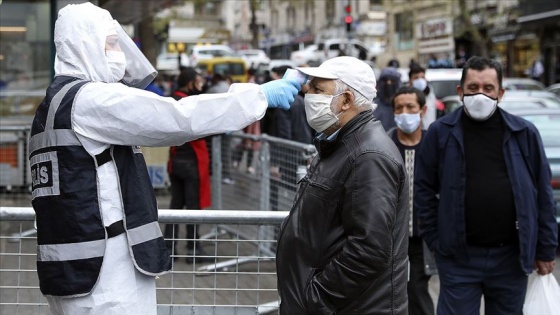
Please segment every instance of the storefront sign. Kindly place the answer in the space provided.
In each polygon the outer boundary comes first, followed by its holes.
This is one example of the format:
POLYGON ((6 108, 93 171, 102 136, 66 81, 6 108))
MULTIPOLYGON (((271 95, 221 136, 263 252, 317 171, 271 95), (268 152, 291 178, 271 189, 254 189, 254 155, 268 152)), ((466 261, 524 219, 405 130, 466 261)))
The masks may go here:
POLYGON ((416 30, 419 38, 421 39, 425 39, 451 35, 453 31, 453 25, 451 19, 433 19, 431 20, 425 21, 417 24, 416 30))

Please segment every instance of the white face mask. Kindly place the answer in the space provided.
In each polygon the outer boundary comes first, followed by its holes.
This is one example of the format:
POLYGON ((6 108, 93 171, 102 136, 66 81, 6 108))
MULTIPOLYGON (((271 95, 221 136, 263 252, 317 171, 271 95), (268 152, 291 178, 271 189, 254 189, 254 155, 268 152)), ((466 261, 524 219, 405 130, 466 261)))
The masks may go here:
POLYGON ((417 89, 421 91, 423 91, 426 89, 427 85, 427 81, 423 78, 419 78, 412 81, 412 86, 417 89))
POLYGON ((332 112, 331 105, 333 99, 344 93, 340 93, 336 95, 312 94, 306 94, 304 98, 306 117, 307 117, 307 121, 312 128, 319 133, 322 132, 334 124, 338 121, 338 117, 341 113, 337 115, 332 112))
POLYGON ((126 66, 126 58, 124 52, 119 51, 107 50, 106 55, 107 61, 112 74, 111 78, 111 82, 106 83, 114 83, 120 81, 124 77, 126 66))
POLYGON ((494 99, 482 93, 477 94, 463 95, 463 102, 467 115, 473 119, 479 121, 483 121, 488 119, 495 111, 497 107, 497 99, 494 99))
POLYGON ((420 113, 410 114, 405 113, 401 114, 394 115, 394 119, 398 128, 405 133, 410 134, 417 130, 420 124, 421 120, 420 113))

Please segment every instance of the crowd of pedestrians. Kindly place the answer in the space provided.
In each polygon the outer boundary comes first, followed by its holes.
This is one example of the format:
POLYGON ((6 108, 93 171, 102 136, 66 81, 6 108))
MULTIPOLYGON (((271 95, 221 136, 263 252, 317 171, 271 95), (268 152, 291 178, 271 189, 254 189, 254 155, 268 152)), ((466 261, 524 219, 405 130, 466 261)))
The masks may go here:
MULTIPOLYGON (((521 314, 529 276, 535 269, 540 276, 550 274, 554 270, 558 239, 550 168, 536 126, 497 107, 504 94, 501 65, 490 59, 473 56, 465 61, 458 92, 464 106, 436 120, 437 105, 423 68, 416 64, 409 71, 409 84, 404 86, 393 62, 376 78, 371 67, 355 57, 342 56, 329 59, 317 67, 297 67, 309 79, 302 83, 282 78, 288 67, 274 68, 262 83, 252 71, 247 84, 232 84, 227 73, 216 73, 208 79, 193 68, 183 68, 170 86, 154 75, 153 68, 107 11, 88 3, 61 8, 55 27, 56 56, 55 77, 33 120, 29 153, 31 172, 46 174, 45 181, 33 181, 32 202, 37 217, 38 243, 37 267, 41 292, 46 296, 53 314, 156 314, 155 277, 171 270, 171 255, 184 250, 179 245, 180 225, 167 224, 162 234, 157 223, 157 207, 140 146, 170 146, 168 168, 171 185, 171 209, 203 209, 210 206, 210 161, 206 136, 240 131, 253 135, 266 134, 315 146, 318 154, 310 161, 298 161, 308 166, 307 174, 300 181, 290 213, 277 233, 276 267, 281 314, 435 314, 477 314, 483 297, 487 314, 521 314), (429 278, 437 272, 440 280, 438 303, 435 309, 428 290, 429 278)), ((248 174, 255 174, 259 164, 252 160, 261 143, 248 138, 238 146, 226 144, 225 178, 245 151, 248 174)), ((281 159, 282 147, 271 146, 271 170, 272 185, 271 199, 277 198, 279 187, 298 170, 281 159)), ((199 244, 198 225, 186 224, 186 263, 213 261, 199 244)))

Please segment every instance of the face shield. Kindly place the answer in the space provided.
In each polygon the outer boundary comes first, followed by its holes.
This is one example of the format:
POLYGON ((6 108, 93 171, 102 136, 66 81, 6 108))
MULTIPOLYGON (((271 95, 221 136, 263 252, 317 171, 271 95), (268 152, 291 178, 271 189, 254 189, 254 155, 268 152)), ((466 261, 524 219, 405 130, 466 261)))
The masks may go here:
POLYGON ((119 38, 119 45, 126 58, 127 63, 124 76, 121 82, 128 86, 143 89, 151 83, 157 75, 157 71, 147 59, 130 37, 116 20, 113 20, 116 32, 119 38))

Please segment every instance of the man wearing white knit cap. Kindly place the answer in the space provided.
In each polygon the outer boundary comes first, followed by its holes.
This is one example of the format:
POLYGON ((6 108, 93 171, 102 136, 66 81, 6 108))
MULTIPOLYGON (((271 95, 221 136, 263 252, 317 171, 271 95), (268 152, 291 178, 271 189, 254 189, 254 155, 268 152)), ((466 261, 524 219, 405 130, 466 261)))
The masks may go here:
POLYGON ((319 134, 313 141, 319 153, 312 162, 306 176, 301 180, 294 204, 282 227, 278 242, 277 259, 278 288, 281 301, 280 315, 317 314, 407 314, 407 297, 408 197, 407 180, 403 162, 399 152, 379 121, 372 114, 376 92, 376 79, 369 65, 353 57, 344 56, 327 60, 318 67, 296 68, 310 78, 304 101, 308 122, 319 134))

